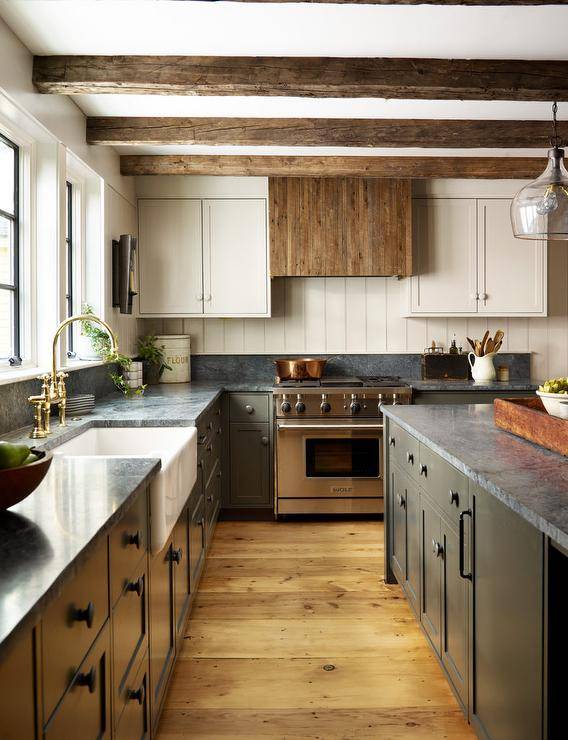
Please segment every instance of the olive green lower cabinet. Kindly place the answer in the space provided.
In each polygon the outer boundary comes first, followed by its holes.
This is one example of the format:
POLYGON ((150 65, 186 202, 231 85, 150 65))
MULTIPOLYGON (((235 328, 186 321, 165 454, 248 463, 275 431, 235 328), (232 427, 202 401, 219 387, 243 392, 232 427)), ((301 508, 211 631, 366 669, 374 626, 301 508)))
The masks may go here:
POLYGON ((273 504, 272 467, 271 445, 272 441, 271 404, 271 394, 263 392, 254 393, 228 393, 229 429, 228 452, 227 458, 228 482, 225 491, 225 504, 228 509, 246 508, 251 509, 271 509, 273 504))
POLYGON ((544 693, 544 536, 488 492, 476 485, 424 444, 420 443, 388 418, 385 435, 387 495, 386 502, 387 552, 385 575, 387 582, 400 582, 426 636, 439 660, 462 708, 479 737, 485 740, 536 740, 554 736, 545 732, 544 693))

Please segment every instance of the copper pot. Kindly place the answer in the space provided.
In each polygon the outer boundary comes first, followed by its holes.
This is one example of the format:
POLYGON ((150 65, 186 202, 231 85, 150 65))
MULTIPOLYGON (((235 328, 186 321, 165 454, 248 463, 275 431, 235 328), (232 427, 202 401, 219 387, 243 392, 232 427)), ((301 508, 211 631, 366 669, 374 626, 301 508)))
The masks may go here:
POLYGON ((327 359, 300 358, 298 359, 281 359, 275 360, 276 370, 277 375, 280 380, 291 380, 318 379, 322 376, 327 359))

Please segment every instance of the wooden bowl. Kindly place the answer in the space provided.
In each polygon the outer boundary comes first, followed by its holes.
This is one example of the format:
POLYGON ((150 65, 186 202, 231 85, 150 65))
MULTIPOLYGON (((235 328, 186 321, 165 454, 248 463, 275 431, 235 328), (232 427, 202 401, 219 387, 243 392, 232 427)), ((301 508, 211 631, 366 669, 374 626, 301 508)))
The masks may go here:
POLYGON ((35 462, 22 466, 0 470, 0 510, 5 510, 23 500, 37 488, 45 476, 52 462, 52 453, 36 450, 32 448, 30 451, 37 455, 39 459, 35 462))

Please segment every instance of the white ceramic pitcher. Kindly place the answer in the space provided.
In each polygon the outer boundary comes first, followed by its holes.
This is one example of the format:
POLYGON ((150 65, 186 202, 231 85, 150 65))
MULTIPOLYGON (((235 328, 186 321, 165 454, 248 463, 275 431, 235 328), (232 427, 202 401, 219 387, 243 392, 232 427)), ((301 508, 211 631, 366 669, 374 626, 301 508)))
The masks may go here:
POLYGON ((476 356, 473 352, 468 352, 468 360, 471 367, 472 375, 474 381, 481 382, 485 382, 494 381, 496 378, 496 373, 493 361, 495 354, 496 353, 492 352, 480 357, 476 356))

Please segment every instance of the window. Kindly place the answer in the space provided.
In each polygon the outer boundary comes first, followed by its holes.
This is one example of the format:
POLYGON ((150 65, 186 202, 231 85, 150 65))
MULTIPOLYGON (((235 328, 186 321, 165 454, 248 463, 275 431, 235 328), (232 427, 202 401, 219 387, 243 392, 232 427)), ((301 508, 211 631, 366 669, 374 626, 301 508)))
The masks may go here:
MULTIPOLYGON (((65 296, 66 302, 66 316, 69 317, 73 315, 74 309, 74 283, 75 279, 74 270, 75 265, 74 256, 73 213, 74 187, 72 183, 68 181, 66 183, 66 292, 65 296)), ((74 345, 74 327, 72 323, 68 328, 67 349, 67 355, 71 358, 75 356, 74 345)))
POLYGON ((0 133, 0 361, 7 361, 12 365, 21 365, 20 326, 20 273, 19 250, 19 147, 0 133))

